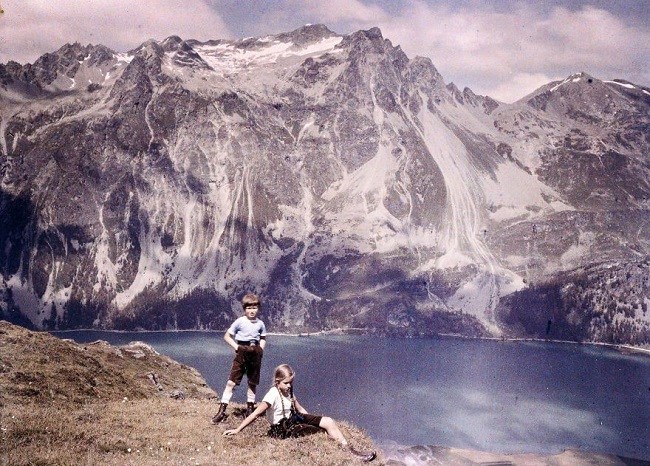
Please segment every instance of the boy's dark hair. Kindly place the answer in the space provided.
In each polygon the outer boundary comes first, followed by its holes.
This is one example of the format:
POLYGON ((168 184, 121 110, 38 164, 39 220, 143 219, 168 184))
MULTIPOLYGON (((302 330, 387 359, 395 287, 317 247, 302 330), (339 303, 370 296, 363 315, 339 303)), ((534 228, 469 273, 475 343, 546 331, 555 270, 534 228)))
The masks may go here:
POLYGON ((242 298, 241 302, 243 307, 245 307, 248 305, 255 304, 259 305, 261 304, 258 296, 252 293, 248 293, 242 298))

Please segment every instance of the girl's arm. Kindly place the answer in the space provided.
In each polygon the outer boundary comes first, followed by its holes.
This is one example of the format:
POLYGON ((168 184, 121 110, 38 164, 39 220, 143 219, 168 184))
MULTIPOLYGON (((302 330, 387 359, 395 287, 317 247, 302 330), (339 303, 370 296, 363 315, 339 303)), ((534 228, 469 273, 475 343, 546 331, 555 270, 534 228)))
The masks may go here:
POLYGON ((296 409, 299 413, 306 414, 308 414, 308 412, 298 401, 294 396, 294 402, 296 409))
POLYGON ((224 436, 228 436, 237 434, 247 426, 253 422, 257 417, 261 415, 270 407, 269 403, 262 401, 254 411, 247 417, 243 420, 239 426, 235 429, 226 430, 223 434, 224 436))

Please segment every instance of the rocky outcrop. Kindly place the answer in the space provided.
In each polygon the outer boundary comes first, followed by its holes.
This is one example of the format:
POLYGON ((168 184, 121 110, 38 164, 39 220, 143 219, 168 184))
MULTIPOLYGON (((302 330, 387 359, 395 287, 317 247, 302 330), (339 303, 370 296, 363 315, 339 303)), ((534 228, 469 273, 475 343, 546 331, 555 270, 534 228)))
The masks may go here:
POLYGON ((134 342, 124 346, 116 347, 102 341, 82 345, 69 340, 63 340, 46 333, 33 332, 0 320, 0 346, 3 350, 0 356, 0 406, 11 404, 27 405, 33 403, 56 405, 70 403, 79 404, 165 397, 202 399, 215 398, 216 394, 196 370, 157 353, 153 348, 143 342, 134 342))

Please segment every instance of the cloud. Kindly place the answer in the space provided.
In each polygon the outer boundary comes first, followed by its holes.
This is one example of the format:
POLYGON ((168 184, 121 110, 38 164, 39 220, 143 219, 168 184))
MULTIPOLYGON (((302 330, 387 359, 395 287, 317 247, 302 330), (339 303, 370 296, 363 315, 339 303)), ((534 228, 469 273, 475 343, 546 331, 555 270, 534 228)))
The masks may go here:
POLYGON ((347 31, 379 26, 386 37, 399 46, 411 57, 421 55, 430 57, 447 82, 452 80, 461 87, 468 86, 477 92, 511 102, 553 79, 561 79, 575 72, 584 71, 604 79, 621 77, 646 85, 650 83, 650 73, 647 68, 650 55, 650 30, 625 23, 620 17, 603 9, 587 6, 571 9, 564 7, 545 8, 535 3, 516 3, 510 11, 496 9, 488 3, 474 2, 469 6, 454 7, 440 2, 432 4, 417 0, 401 3, 402 8, 389 12, 383 7, 358 0, 351 2, 288 2, 316 21, 320 18, 347 31))
POLYGON ((491 85, 485 92, 492 97, 499 100, 508 102, 513 101, 528 94, 532 91, 552 81, 567 77, 565 76, 551 76, 541 73, 537 73, 515 72, 508 76, 502 77, 500 81, 491 85))
POLYGON ((415 2, 399 16, 391 19, 382 26, 385 34, 399 44, 408 53, 430 56, 445 78, 449 78, 461 85, 468 85, 478 92, 511 101, 533 90, 545 77, 549 80, 563 78, 574 72, 584 71, 602 78, 621 77, 648 83, 650 76, 644 64, 650 55, 650 32, 626 24, 609 12, 591 7, 584 7, 576 11, 558 7, 546 13, 531 6, 521 5, 510 13, 498 12, 485 8, 462 9, 453 11, 443 7, 432 7, 421 2, 415 2))
POLYGON ((327 2, 313 1, 302 2, 299 0, 293 0, 293 5, 298 8, 302 4, 304 9, 311 14, 315 14, 319 18, 326 22, 339 22, 344 21, 354 24, 366 24, 378 21, 384 22, 389 20, 389 16, 387 12, 379 6, 373 5, 369 5, 357 0, 331 0, 327 2))
POLYGON ((202 0, 149 0, 142 2, 127 0, 6 0, 2 2, 5 13, 0 19, 0 63, 11 59, 24 63, 33 61, 43 53, 56 50, 64 44, 73 42, 103 44, 120 52, 134 48, 149 38, 161 39, 174 34, 186 39, 194 38, 201 40, 229 37, 230 33, 224 21, 215 10, 202 0))

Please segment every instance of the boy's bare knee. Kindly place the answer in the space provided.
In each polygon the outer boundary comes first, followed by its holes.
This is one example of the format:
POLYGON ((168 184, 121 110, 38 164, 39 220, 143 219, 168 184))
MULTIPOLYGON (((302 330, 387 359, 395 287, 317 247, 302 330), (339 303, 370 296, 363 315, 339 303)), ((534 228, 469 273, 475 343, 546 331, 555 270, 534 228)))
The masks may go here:
POLYGON ((230 380, 227 381, 227 386, 231 388, 234 388, 236 385, 236 383, 230 380))

